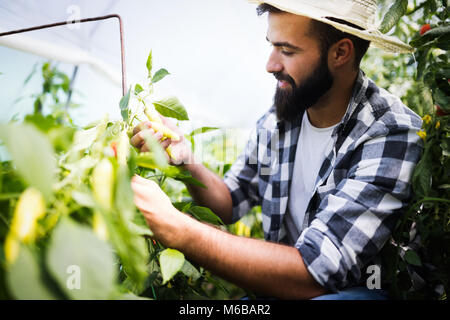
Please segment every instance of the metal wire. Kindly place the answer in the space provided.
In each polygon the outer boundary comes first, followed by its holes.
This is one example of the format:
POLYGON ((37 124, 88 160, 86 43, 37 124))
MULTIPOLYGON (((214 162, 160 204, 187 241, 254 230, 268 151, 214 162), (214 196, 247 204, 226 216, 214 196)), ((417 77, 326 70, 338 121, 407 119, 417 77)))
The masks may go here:
POLYGON ((124 45, 123 24, 120 15, 116 14, 112 14, 103 16, 88 18, 78 20, 74 20, 59 22, 37 26, 26 28, 9 31, 0 33, 0 37, 5 36, 32 31, 60 26, 70 24, 89 22, 103 20, 113 18, 117 18, 119 22, 120 35, 121 51, 121 58, 122 80, 122 92, 123 96, 127 93, 126 76, 125 51, 124 45))

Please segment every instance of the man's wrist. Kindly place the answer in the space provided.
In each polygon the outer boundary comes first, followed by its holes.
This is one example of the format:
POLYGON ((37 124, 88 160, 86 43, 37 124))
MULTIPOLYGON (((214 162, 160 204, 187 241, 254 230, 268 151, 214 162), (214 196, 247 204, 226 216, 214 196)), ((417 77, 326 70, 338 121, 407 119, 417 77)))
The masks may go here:
POLYGON ((176 223, 174 232, 171 233, 172 237, 170 241, 170 247, 177 249, 181 251, 185 249, 186 244, 190 243, 193 240, 196 228, 196 224, 201 223, 188 215, 174 208, 175 212, 179 218, 176 223))
POLYGON ((188 171, 191 172, 192 172, 193 168, 199 164, 196 160, 193 153, 190 153, 182 162, 179 166, 183 169, 188 171))

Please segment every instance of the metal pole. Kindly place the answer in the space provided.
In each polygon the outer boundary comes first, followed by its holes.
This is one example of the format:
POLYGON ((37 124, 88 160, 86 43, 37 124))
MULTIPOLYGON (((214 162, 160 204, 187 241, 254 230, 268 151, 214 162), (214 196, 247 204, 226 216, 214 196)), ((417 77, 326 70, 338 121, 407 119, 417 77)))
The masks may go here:
POLYGON ((74 68, 72 75, 72 77, 70 81, 68 95, 65 107, 66 112, 67 111, 69 107, 73 90, 73 87, 74 83, 78 70, 78 66, 77 64, 74 68))
POLYGON ((126 77, 125 54, 124 41, 123 30, 123 26, 122 21, 120 15, 116 14, 111 14, 111 15, 89 18, 78 20, 74 20, 42 25, 33 27, 15 30, 0 33, 0 37, 5 36, 37 30, 54 27, 70 24, 89 22, 103 20, 113 18, 117 18, 119 22, 120 39, 121 47, 121 56, 122 78, 122 92, 123 96, 127 93, 126 77))

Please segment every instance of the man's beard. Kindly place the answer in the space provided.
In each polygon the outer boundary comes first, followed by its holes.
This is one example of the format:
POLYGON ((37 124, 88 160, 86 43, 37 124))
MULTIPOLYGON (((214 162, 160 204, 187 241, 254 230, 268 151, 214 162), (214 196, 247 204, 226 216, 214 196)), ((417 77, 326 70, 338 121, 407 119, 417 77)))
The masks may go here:
POLYGON ((318 65, 312 72, 310 76, 306 79, 297 88, 294 79, 288 75, 280 73, 274 73, 275 78, 278 80, 285 80, 290 84, 292 88, 281 89, 277 86, 274 98, 274 104, 276 109, 276 113, 279 120, 291 121, 316 103, 333 85, 333 77, 329 70, 326 59, 326 55, 322 55, 318 65))

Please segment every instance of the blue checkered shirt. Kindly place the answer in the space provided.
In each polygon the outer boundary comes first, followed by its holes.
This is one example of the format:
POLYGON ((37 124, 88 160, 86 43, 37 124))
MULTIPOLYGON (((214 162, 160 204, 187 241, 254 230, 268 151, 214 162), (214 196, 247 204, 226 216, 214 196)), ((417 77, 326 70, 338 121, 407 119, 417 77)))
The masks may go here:
POLYGON ((415 133, 421 129, 422 119, 402 103, 400 99, 379 87, 360 70, 346 114, 332 132, 332 142, 326 152, 327 156, 320 169, 315 184, 315 191, 309 202, 300 236, 295 243, 289 243, 283 219, 287 211, 296 150, 303 113, 291 121, 278 121, 273 107, 258 120, 244 151, 225 175, 224 180, 231 193, 233 208, 232 222, 237 221, 256 205, 261 205, 265 240, 296 246, 308 270, 318 283, 332 292, 356 285, 361 281, 363 268, 376 258, 390 236, 396 221, 412 195, 410 183, 413 171, 421 155, 423 146, 420 137, 415 133))

